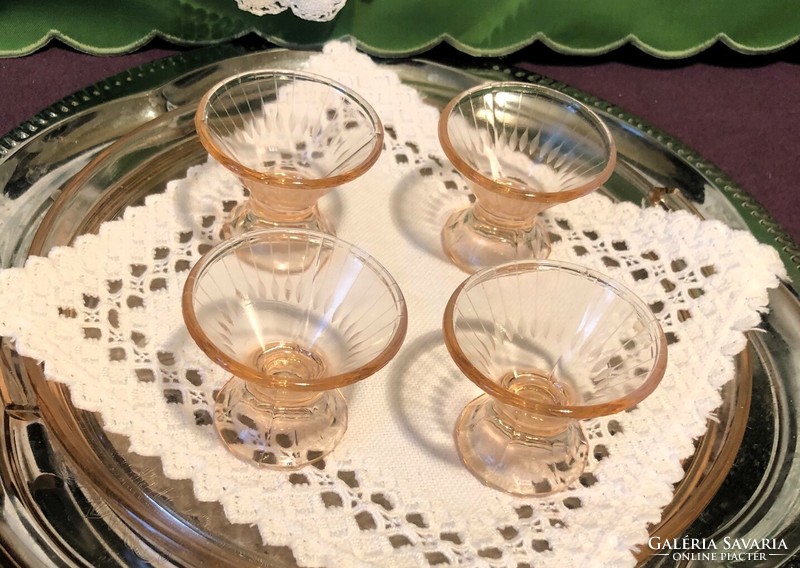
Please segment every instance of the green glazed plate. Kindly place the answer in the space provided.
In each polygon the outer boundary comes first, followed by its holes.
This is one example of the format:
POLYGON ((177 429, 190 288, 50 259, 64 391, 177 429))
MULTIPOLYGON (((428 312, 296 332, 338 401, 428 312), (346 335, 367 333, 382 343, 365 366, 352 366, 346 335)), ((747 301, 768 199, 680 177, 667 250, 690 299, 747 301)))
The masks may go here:
POLYGON ((213 44, 253 32, 278 45, 299 48, 315 47, 331 39, 353 37, 361 49, 373 55, 398 57, 419 53, 443 41, 471 55, 492 56, 506 54, 539 41, 561 53, 591 55, 603 53, 629 43, 652 55, 665 58, 681 58, 697 53, 719 41, 745 54, 776 51, 797 41, 800 36, 800 13, 794 0, 602 0, 349 0, 331 22, 309 22, 296 17, 289 10, 274 16, 256 16, 239 9, 235 0, 75 0, 36 0, 6 3, 0 9, 0 56, 18 56, 33 52, 54 37, 75 48, 95 55, 129 52, 157 36, 179 44, 213 44))

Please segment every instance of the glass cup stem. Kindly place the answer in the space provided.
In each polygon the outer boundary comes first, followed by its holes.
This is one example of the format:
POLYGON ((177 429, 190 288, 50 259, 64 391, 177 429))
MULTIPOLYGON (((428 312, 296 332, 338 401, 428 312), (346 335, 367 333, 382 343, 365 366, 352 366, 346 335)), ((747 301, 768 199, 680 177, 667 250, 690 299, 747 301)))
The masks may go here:
POLYGON ((576 420, 538 415, 501 402, 497 400, 492 400, 492 409, 500 422, 517 436, 532 438, 550 438, 560 435, 566 430, 576 425, 576 420))
POLYGON ((523 201, 491 193, 480 188, 475 184, 471 185, 476 200, 472 207, 475 219, 479 222, 502 231, 518 231, 527 232, 531 230, 536 222, 538 214, 546 208, 546 206, 535 202, 523 201))
POLYGON ((272 184, 261 181, 248 180, 245 184, 250 193, 249 197, 234 213, 232 218, 223 230, 226 238, 257 229, 278 228, 290 227, 334 234, 334 230, 325 222, 320 214, 317 204, 318 199, 327 193, 330 189, 312 189, 276 184, 272 184))
POLYGON ((467 272, 474 272, 486 266, 494 266, 510 261, 529 258, 546 258, 550 253, 551 247, 549 238, 541 223, 537 221, 538 213, 544 206, 533 211, 527 204, 519 204, 516 214, 511 213, 514 207, 508 206, 508 212, 499 213, 497 208, 487 207, 485 201, 478 198, 474 204, 466 209, 454 212, 449 218, 442 230, 441 237, 443 250, 458 267, 467 272))
POLYGON ((247 184, 253 209, 267 218, 277 221, 303 221, 315 213, 317 200, 329 190, 310 189, 274 184, 252 182, 247 184))
POLYGON ((263 404, 273 406, 278 409, 285 408, 295 408, 308 406, 319 400, 324 392, 304 391, 295 391, 284 389, 262 386, 250 383, 244 386, 254 398, 263 404))

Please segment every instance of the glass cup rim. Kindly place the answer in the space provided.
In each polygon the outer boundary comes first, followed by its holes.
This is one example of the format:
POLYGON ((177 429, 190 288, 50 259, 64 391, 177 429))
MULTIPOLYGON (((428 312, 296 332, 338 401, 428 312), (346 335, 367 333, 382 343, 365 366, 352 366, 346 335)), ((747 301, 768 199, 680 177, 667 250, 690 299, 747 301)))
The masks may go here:
POLYGON ((194 125, 201 144, 211 156, 229 170, 243 178, 256 182, 273 184, 279 186, 290 186, 294 189, 309 190, 327 189, 339 186, 360 176, 373 166, 382 152, 384 136, 384 128, 379 116, 371 104, 355 91, 343 84, 322 75, 299 70, 266 68, 246 71, 229 76, 219 81, 207 90, 199 101, 194 117, 194 125), (230 155, 217 145, 207 127, 205 119, 211 98, 229 85, 244 80, 257 81, 274 76, 292 77, 327 86, 341 93, 344 97, 353 101, 364 111, 371 121, 375 132, 372 149, 364 159, 347 171, 333 176, 317 179, 301 179, 274 175, 268 172, 262 172, 244 165, 230 155))
POLYGON ((616 142, 608 127, 599 115, 585 104, 575 98, 545 86, 514 81, 495 81, 483 83, 460 93, 450 100, 439 115, 438 130, 439 141, 445 154, 459 172, 472 182, 498 193, 517 199, 535 199, 545 203, 553 204, 566 202, 585 195, 597 189, 611 177, 615 168, 617 159, 616 142), (449 136, 448 123, 453 110, 460 102, 484 93, 494 92, 502 90, 532 95, 575 107, 600 135, 608 148, 608 158, 604 168, 588 181, 573 189, 556 192, 540 192, 522 189, 497 182, 479 172, 460 156, 449 136))
POLYGON ((584 419, 613 414, 630 408, 642 401, 653 392, 663 378, 667 364, 667 340, 661 325, 647 304, 629 288, 616 280, 598 271, 573 263, 554 260, 527 260, 510 262, 484 269, 469 276, 454 290, 445 308, 443 319, 443 332, 445 345, 453 361, 466 376, 489 395, 501 402, 538 415, 574 419, 584 419), (563 270, 571 274, 611 288, 623 299, 633 305, 637 313, 645 315, 644 322, 655 337, 656 347, 655 360, 650 371, 639 386, 626 395, 605 403, 582 405, 550 405, 531 401, 504 388, 477 368, 466 355, 459 344, 454 327, 455 320, 454 315, 456 305, 462 294, 481 282, 500 276, 523 272, 531 272, 540 270, 563 270))
POLYGON ((408 325, 407 306, 400 287, 387 269, 363 249, 330 234, 305 229, 289 228, 251 230, 238 237, 221 242, 205 253, 191 269, 184 285, 181 298, 183 319, 190 335, 201 350, 213 361, 238 378, 265 386, 295 391, 323 391, 343 387, 369 377, 387 364, 398 352, 405 338, 408 325), (349 252, 359 258, 365 266, 374 271, 387 288, 398 307, 397 325, 392 336, 382 351, 369 361, 351 371, 329 375, 310 382, 298 381, 275 381, 230 357, 207 336, 199 322, 193 307, 193 297, 197 282, 207 268, 220 258, 244 244, 261 241, 266 242, 271 238, 314 240, 321 244, 326 242, 335 245, 347 247, 349 252))

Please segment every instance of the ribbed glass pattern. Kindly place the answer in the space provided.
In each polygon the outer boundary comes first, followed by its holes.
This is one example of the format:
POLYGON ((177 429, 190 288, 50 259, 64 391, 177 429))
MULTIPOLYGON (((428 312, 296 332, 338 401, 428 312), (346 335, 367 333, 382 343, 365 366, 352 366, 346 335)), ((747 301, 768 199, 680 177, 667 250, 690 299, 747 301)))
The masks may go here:
POLYGON ((612 143, 599 118, 579 103, 549 89, 518 83, 503 83, 489 87, 476 89, 458 99, 447 114, 446 138, 453 151, 474 174, 521 192, 536 193, 557 193, 586 187, 597 188, 607 176, 609 163, 613 161, 612 143))
POLYGON ((374 161, 382 138, 382 128, 372 108, 353 92, 325 78, 301 72, 265 70, 236 76, 216 86, 201 103, 198 119, 201 140, 215 157, 226 165, 236 164, 256 177, 266 176, 285 177, 298 181, 321 180, 348 175, 374 161))
POLYGON ((666 361, 666 343, 660 326, 648 307, 631 292, 598 273, 571 264, 542 261, 532 261, 505 265, 476 274, 452 297, 445 320, 445 330, 451 352, 470 378, 492 394, 515 406, 543 409, 552 414, 573 413, 581 417, 611 413, 636 403, 653 389, 663 374, 666 361), (554 385, 549 394, 541 395, 541 384, 554 385))
POLYGON ((405 303, 398 287, 389 274, 373 259, 356 247, 328 235, 299 230, 271 230, 251 233, 222 245, 203 258, 190 275, 184 298, 184 315, 191 333, 202 349, 238 376, 273 386, 305 386, 320 390, 354 382, 375 372, 395 354, 405 335, 406 323, 405 303))

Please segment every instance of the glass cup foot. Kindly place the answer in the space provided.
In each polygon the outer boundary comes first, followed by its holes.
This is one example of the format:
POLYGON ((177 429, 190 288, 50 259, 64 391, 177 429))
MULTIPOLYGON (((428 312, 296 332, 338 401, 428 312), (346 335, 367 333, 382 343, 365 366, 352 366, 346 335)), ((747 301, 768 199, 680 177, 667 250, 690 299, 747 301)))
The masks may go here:
POLYGON ((347 409, 345 399, 338 390, 308 393, 261 387, 234 377, 226 383, 217 396, 214 419, 215 425, 224 443, 231 452, 246 462, 269 468, 286 470, 297 469, 321 459, 332 451, 342 439, 347 427, 347 409))
MULTIPOLYGON (((546 423, 547 419, 531 418, 540 422, 541 433, 537 434, 521 431, 509 416, 498 410, 499 403, 489 395, 482 395, 468 404, 462 412, 456 424, 455 433, 456 446, 463 464, 484 484, 507 493, 522 496, 544 496, 565 489, 578 479, 584 469, 588 454, 588 442, 578 421, 566 421, 556 427, 546 423)), ((513 414, 518 418, 521 412, 514 410, 513 414)))
POLYGON ((500 228, 495 225, 484 222, 475 215, 475 206, 452 213, 443 228, 441 235, 443 249, 450 259, 460 268, 469 273, 507 262, 520 260, 543 259, 548 257, 551 249, 548 236, 539 223, 535 221, 532 226, 517 228, 500 228))

